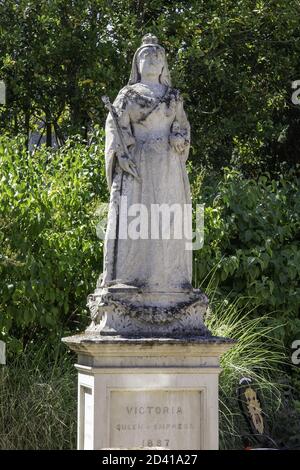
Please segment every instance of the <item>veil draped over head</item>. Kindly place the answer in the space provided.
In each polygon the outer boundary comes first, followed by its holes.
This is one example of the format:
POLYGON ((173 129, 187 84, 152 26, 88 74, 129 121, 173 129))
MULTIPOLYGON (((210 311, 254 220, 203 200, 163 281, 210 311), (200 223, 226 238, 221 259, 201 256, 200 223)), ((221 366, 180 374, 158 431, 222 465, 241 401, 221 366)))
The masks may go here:
POLYGON ((138 56, 140 51, 146 48, 153 47, 163 51, 164 57, 164 65, 161 74, 159 78, 160 83, 167 86, 171 87, 171 79, 166 58, 165 55, 165 51, 163 47, 159 45, 157 37, 151 34, 148 34, 143 37, 142 41, 142 45, 137 49, 134 55, 130 77, 127 85, 132 85, 136 83, 140 82, 141 78, 139 70, 138 61, 138 56))

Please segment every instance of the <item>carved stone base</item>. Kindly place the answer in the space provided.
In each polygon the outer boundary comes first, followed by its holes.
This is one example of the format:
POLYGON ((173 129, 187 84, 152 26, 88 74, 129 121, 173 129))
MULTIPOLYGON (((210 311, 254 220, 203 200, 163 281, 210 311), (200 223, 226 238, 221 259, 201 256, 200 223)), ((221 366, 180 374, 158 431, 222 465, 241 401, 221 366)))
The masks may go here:
POLYGON ((208 298, 198 289, 174 292, 143 292, 133 286, 116 285, 111 287, 99 288, 88 297, 88 304, 91 314, 92 322, 87 329, 86 333, 114 336, 137 337, 169 337, 176 338, 200 336, 205 337, 212 336, 203 323, 203 316, 207 308, 208 298))
POLYGON ((92 335, 83 334, 63 339, 64 343, 78 355, 76 367, 78 371, 78 449, 142 449, 159 447, 168 450, 207 450, 218 449, 218 377, 220 370, 220 356, 231 348, 234 344, 232 340, 220 337, 181 339, 151 338, 143 339, 102 336, 98 334, 92 335))

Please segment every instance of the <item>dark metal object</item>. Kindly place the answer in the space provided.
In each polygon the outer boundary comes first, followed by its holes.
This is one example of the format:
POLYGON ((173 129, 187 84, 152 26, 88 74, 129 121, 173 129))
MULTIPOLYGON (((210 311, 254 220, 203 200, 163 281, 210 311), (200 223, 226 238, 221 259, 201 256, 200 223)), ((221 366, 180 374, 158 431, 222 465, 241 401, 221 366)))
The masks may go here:
POLYGON ((252 379, 244 377, 239 381, 239 386, 237 390, 239 407, 245 420, 249 430, 249 434, 245 434, 241 435, 245 448, 264 449, 278 449, 279 447, 276 443, 270 436, 265 412, 263 410, 263 403, 261 395, 253 383, 252 379))

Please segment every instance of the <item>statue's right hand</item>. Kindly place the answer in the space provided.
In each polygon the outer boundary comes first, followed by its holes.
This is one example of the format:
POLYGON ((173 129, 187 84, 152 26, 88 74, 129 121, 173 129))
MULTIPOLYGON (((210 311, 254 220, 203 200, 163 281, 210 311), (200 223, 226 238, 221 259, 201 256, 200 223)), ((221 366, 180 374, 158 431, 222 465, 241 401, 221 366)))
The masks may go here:
POLYGON ((120 166, 122 170, 127 172, 139 180, 140 180, 140 178, 134 162, 126 155, 121 155, 119 156, 118 157, 118 161, 120 166))

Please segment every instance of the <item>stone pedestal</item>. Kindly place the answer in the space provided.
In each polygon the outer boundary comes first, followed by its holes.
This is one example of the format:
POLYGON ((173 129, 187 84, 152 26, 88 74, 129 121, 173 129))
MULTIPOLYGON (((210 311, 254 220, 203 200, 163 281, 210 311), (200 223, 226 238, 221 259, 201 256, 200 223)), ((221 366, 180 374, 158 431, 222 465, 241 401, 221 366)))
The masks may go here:
POLYGON ((200 449, 218 449, 218 377, 220 370, 219 362, 220 356, 232 346, 233 340, 216 337, 191 337, 187 339, 165 338, 126 338, 118 336, 104 336, 89 332, 82 335, 76 335, 63 340, 70 348, 78 354, 78 362, 76 366, 78 370, 78 449, 129 448, 158 447, 173 450, 200 449))
POLYGON ((186 338, 194 336, 209 336, 210 333, 203 323, 203 318, 208 305, 208 298, 198 289, 180 289, 169 292, 154 291, 149 292, 135 287, 121 284, 117 284, 110 287, 98 287, 93 294, 89 295, 87 304, 90 310, 92 322, 87 329, 88 334, 98 333, 102 336, 120 336, 128 338, 136 337, 143 338, 186 338))

